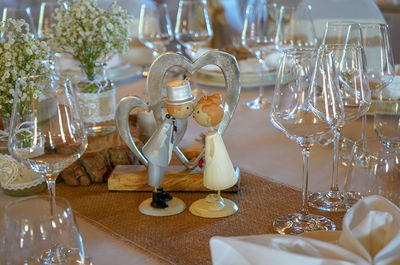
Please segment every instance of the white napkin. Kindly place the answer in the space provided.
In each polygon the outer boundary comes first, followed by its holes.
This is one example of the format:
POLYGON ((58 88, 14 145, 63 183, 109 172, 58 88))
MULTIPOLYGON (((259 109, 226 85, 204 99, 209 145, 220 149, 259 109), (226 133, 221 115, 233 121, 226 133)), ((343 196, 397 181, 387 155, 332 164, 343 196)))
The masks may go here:
POLYGON ((338 245, 300 236, 288 236, 271 234, 265 235, 234 237, 212 237, 210 243, 213 265, 222 264, 226 265, 235 264, 291 265, 296 264, 319 265, 342 264, 365 265, 369 264, 380 265, 391 265, 400 264, 400 209, 385 198, 378 196, 370 196, 364 198, 355 204, 346 214, 343 220, 343 228, 339 240, 338 245))
MULTIPOLYGON (((262 67, 257 58, 253 57, 238 61, 239 69, 241 73, 259 73, 261 67, 262 67)), ((276 69, 279 64, 279 60, 281 56, 281 52, 277 51, 266 56, 265 61, 264 59, 265 64, 264 71, 268 72, 276 69)), ((205 53, 214 49, 210 48, 198 48, 197 52, 194 55, 192 59, 194 60, 198 58, 205 53)), ((201 69, 208 71, 220 71, 219 67, 215 65, 206 65, 201 69)), ((191 54, 189 49, 186 54, 191 54)))

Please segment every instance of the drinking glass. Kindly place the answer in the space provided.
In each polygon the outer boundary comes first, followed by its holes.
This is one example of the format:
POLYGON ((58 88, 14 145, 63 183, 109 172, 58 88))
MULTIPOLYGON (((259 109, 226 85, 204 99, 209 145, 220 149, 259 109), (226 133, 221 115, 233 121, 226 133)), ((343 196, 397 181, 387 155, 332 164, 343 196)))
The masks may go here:
MULTIPOLYGON (((2 13, 2 17, 1 21, 5 21, 10 18, 17 20, 19 19, 23 19, 30 27, 30 31, 36 34, 37 30, 34 21, 30 7, 20 8, 22 7, 4 7, 2 13)), ((2 38, 4 33, 0 33, 0 38, 2 38)))
POLYGON ((146 0, 141 5, 139 25, 138 34, 138 40, 153 51, 153 61, 161 54, 166 51, 166 46, 173 40, 173 36, 172 32, 170 19, 168 14, 167 5, 166 3, 161 3, 156 1, 146 0))
POLYGON ((365 196, 372 195, 379 195, 385 197, 400 207, 400 150, 397 148, 393 149, 381 144, 378 138, 374 137, 375 138, 368 138, 364 141, 358 140, 353 146, 351 158, 346 169, 346 176, 344 185, 344 189, 347 193, 350 200, 358 200, 365 196))
POLYGON ((0 259, 0 263, 5 265, 24 264, 77 264, 85 264, 85 255, 81 236, 79 231, 71 208, 67 200, 57 197, 55 201, 57 207, 52 218, 48 213, 50 209, 47 196, 33 196, 11 202, 4 209, 4 220, 5 224, 4 237, 4 254, 0 259))
POLYGON ((324 34, 322 41, 322 44, 338 44, 345 45, 350 44, 358 46, 362 46, 362 34, 361 29, 359 24, 351 21, 328 21, 326 24, 324 34))
POLYGON ((55 187, 57 175, 81 156, 87 148, 87 139, 81 118, 79 108, 69 80, 61 81, 58 77, 50 75, 31 75, 18 80, 15 89, 14 100, 10 126, 9 151, 14 158, 27 166, 45 178, 49 189, 51 209, 51 215, 55 214, 55 187))
POLYGON ((302 148, 303 168, 302 207, 300 213, 294 213, 279 217, 274 220, 273 227, 279 234, 299 234, 307 231, 322 230, 335 230, 336 226, 333 222, 325 217, 308 213, 308 164, 310 151, 316 141, 336 128, 343 118, 343 108, 337 82, 335 78, 335 72, 332 55, 315 49, 298 48, 284 51, 278 74, 270 116, 272 124, 289 138, 297 143, 302 148))
POLYGON ((266 56, 276 51, 275 45, 277 36, 276 31, 278 27, 279 15, 276 4, 269 4, 265 1, 257 1, 254 3, 249 3, 246 7, 245 19, 242 34, 242 45, 255 55, 260 65, 259 70, 259 93, 257 97, 245 103, 245 106, 251 109, 257 110, 262 109, 266 109, 271 103, 265 98, 263 89, 264 73, 267 69, 265 63, 266 56))
POLYGON ((370 92, 367 79, 362 48, 351 44, 344 45, 338 44, 326 44, 321 46, 324 51, 332 53, 335 65, 336 78, 338 79, 340 93, 342 98, 344 114, 343 122, 334 130, 333 151, 333 165, 331 186, 328 192, 318 192, 310 194, 309 199, 309 204, 314 208, 326 211, 341 212, 346 211, 355 201, 345 200, 345 194, 340 190, 337 182, 338 176, 338 168, 339 164, 338 159, 339 141, 341 128, 346 124, 358 119, 366 113, 370 106, 370 92))
POLYGON ((392 87, 389 85, 380 91, 376 100, 374 120, 374 129, 381 143, 390 148, 396 149, 400 149, 400 100, 399 87, 394 86, 392 87))
POLYGON ((56 2, 41 2, 40 5, 36 6, 32 8, 32 15, 37 29, 36 36, 38 39, 47 40, 49 37, 50 32, 51 34, 51 26, 55 23, 54 20, 53 14, 55 10, 60 5, 56 2))
POLYGON ((392 49, 390 39, 388 27, 386 24, 372 23, 360 23, 362 35, 362 46, 364 47, 367 63, 367 70, 370 88, 374 99, 377 97, 377 93, 391 83, 396 73, 395 69, 392 49))
POLYGON ((314 23, 312 17, 311 10, 311 6, 306 6, 300 5, 295 7, 282 5, 277 7, 279 11, 277 13, 279 14, 276 33, 276 42, 278 50, 283 50, 288 49, 294 47, 305 47, 316 48, 318 40, 316 34, 314 23))
POLYGON ((193 60, 195 59, 198 48, 210 41, 213 35, 213 31, 210 22, 207 8, 207 4, 206 0, 180 0, 179 3, 177 14, 175 29, 174 31, 175 37, 184 47, 190 51, 190 54, 193 60))

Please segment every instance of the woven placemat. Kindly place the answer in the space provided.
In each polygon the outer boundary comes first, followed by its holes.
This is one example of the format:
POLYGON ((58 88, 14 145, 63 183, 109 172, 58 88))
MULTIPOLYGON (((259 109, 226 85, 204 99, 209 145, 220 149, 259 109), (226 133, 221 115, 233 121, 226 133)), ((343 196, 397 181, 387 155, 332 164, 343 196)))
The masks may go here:
MULTIPOLYGON (((239 193, 235 194, 224 193, 223 196, 236 202, 239 207, 239 211, 231 217, 215 219, 207 219, 194 216, 187 210, 177 216, 163 217, 152 217, 141 214, 137 209, 140 203, 152 195, 148 192, 109 192, 106 184, 93 184, 87 187, 70 187, 60 183, 57 187, 57 195, 66 198, 71 203, 72 207, 77 214, 86 218, 94 224, 114 235, 131 243, 173 264, 211 264, 211 259, 209 247, 209 241, 212 236, 235 236, 274 233, 272 226, 274 218, 300 209, 301 199, 301 192, 285 185, 273 182, 241 171, 241 185, 239 193)), ((180 192, 171 195, 181 198, 188 206, 198 199, 205 197, 208 193, 196 192, 180 192)), ((341 229, 343 214, 322 212, 312 210, 312 212, 326 216, 337 224, 338 229, 341 229)))

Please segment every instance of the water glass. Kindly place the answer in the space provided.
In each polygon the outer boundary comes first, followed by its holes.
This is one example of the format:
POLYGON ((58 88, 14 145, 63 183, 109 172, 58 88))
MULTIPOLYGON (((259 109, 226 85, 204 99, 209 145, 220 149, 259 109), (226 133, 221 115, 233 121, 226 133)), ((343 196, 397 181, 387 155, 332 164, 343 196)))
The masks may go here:
POLYGON ((85 264, 85 255, 81 236, 76 223, 72 210, 68 201, 57 196, 55 200, 57 207, 53 217, 49 215, 50 209, 47 196, 34 196, 11 202, 5 208, 4 214, 5 232, 3 247, 4 254, 1 258, 0 263, 8 265, 23 264, 85 264))
POLYGON ((357 200, 369 195, 379 195, 385 197, 400 206, 400 149, 391 149, 381 143, 378 138, 368 138, 365 142, 358 140, 353 146, 351 158, 346 169, 346 175, 344 187, 349 200, 357 200))

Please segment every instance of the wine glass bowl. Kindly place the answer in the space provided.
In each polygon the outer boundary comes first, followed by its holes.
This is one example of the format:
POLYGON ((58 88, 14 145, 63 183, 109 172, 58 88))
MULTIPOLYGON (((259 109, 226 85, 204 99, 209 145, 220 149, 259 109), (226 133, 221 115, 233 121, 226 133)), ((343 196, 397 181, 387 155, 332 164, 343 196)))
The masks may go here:
POLYGON ((395 75, 395 69, 393 56, 388 27, 386 24, 372 23, 361 23, 360 26, 362 34, 362 44, 364 48, 367 62, 367 70, 370 87, 374 97, 376 97, 378 92, 391 83, 395 75))
POLYGON ((168 14, 167 5, 166 3, 161 3, 154 1, 144 1, 141 5, 139 25, 138 34, 138 40, 153 51, 153 61, 161 54, 166 51, 166 46, 173 40, 173 36, 170 19, 168 14))
POLYGON ((309 153, 315 142, 320 138, 332 132, 340 123, 343 117, 343 108, 340 95, 334 78, 334 70, 333 61, 330 53, 326 53, 312 48, 297 48, 284 51, 278 74, 270 116, 273 125, 301 147, 303 159, 303 189, 302 208, 300 212, 279 217, 274 221, 273 226, 276 231, 281 234, 299 234, 307 231, 322 230, 335 230, 336 226, 333 222, 322 216, 308 213, 308 167, 309 153))
POLYGON ((46 178, 52 202, 54 202, 55 190, 55 182, 58 174, 81 156, 87 148, 87 139, 81 118, 80 117, 80 112, 71 84, 68 79, 62 81, 58 77, 51 75, 32 75, 18 80, 15 89, 13 108, 10 126, 9 151, 14 158, 27 166, 37 173, 46 178), (26 89, 29 83, 31 89, 26 89))
POLYGON ((57 197, 55 200, 57 207, 53 217, 49 216, 50 207, 47 196, 33 196, 11 202, 4 209, 5 232, 4 243, 4 250, 7 254, 0 258, 1 264, 9 265, 16 264, 85 264, 85 255, 81 236, 78 229, 73 213, 69 204, 65 199, 57 197))
POLYGON ((180 0, 179 2, 177 14, 176 23, 174 31, 175 37, 184 47, 190 51, 192 59, 193 61, 196 57, 196 53, 201 45, 202 46, 212 39, 213 33, 208 13, 206 0, 180 0))

